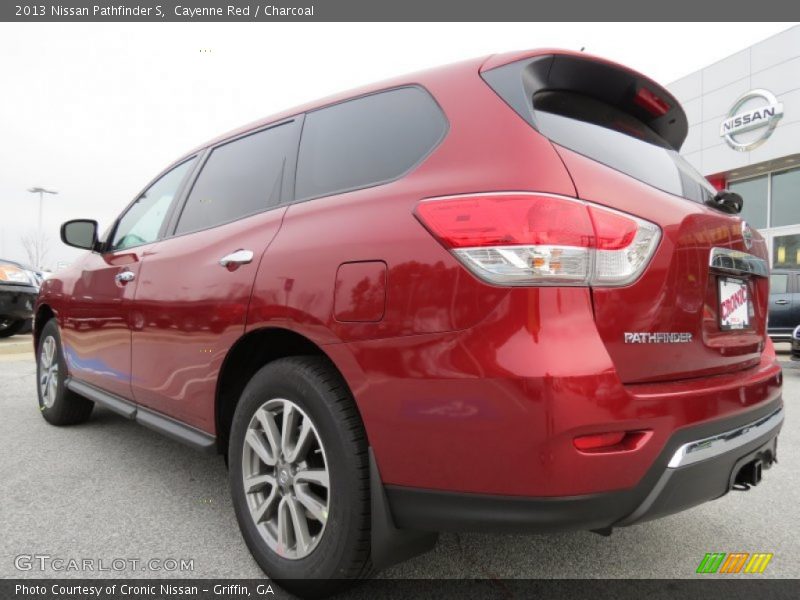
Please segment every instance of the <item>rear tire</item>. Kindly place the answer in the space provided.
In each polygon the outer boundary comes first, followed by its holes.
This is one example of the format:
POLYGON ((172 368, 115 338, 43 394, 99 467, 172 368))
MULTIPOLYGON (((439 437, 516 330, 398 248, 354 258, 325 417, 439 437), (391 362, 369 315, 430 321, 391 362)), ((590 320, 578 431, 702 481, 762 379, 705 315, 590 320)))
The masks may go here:
POLYGON ((327 596, 341 591, 371 573, 369 471, 366 435, 353 399, 342 377, 329 361, 321 357, 292 357, 277 360, 260 369, 246 386, 234 413, 229 446, 229 476, 234 507, 243 537, 254 558, 268 576, 290 592, 305 598, 327 596))
POLYGON ((58 326, 56 319, 52 317, 44 326, 37 347, 37 389, 39 405, 42 415, 49 424, 60 426, 82 423, 89 419, 94 406, 93 402, 67 389, 65 384, 67 377, 67 367, 62 348, 58 326))

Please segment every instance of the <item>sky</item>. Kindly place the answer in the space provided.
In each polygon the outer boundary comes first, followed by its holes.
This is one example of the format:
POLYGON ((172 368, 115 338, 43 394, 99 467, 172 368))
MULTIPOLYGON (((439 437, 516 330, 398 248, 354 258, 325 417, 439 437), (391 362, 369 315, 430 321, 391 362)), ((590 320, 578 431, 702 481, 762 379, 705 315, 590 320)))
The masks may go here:
POLYGON ((581 50, 622 63, 666 84, 790 27, 791 23, 698 24, 528 23, 360 23, 154 23, 110 24, 0 23, 0 258, 27 260, 20 237, 37 232, 38 197, 26 191, 35 185, 58 191, 58 195, 44 196, 43 229, 48 241, 47 268, 73 260, 80 253, 59 242, 59 224, 71 218, 95 218, 104 229, 148 182, 175 158, 208 140, 244 124, 324 96, 394 76, 465 59, 521 49, 551 47, 581 50))

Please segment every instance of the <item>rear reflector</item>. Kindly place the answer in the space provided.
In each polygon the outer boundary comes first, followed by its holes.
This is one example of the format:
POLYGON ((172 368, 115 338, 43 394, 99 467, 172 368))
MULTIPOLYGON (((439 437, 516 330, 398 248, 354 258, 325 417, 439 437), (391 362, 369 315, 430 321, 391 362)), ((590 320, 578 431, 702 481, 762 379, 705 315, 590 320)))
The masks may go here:
POLYGON ((640 448, 649 440, 652 435, 652 431, 648 430, 642 430, 638 431, 630 431, 606 432, 581 436, 574 438, 573 443, 576 449, 582 452, 589 453, 603 453, 631 451, 640 448))
POLYGON ((530 193, 496 193, 458 196, 426 200, 417 205, 416 215, 432 234, 478 277, 496 285, 583 285, 604 286, 625 285, 638 278, 655 250, 661 231, 656 225, 629 215, 567 197, 530 193))
POLYGON ((609 432, 576 437, 573 442, 576 448, 583 451, 592 450, 605 447, 609 447, 617 445, 625 438, 625 432, 609 432))

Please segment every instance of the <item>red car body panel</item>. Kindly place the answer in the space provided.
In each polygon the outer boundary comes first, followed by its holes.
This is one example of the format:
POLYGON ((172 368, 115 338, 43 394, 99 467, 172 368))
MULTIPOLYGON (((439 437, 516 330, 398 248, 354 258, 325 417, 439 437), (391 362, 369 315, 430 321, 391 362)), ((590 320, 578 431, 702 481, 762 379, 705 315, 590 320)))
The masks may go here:
POLYGON ((141 267, 141 256, 146 247, 102 254, 89 253, 78 261, 65 276, 43 287, 49 302, 59 314, 68 367, 71 373, 85 381, 124 397, 131 397, 130 377, 131 345, 129 324, 137 280, 127 283, 116 282, 115 275, 123 271, 131 271, 137 276, 141 267), (51 285, 58 288, 58 293, 50 292, 51 285))
MULTIPOLYGON (((532 128, 481 79, 479 72, 550 50, 470 61, 378 84, 280 114, 233 132, 237 133, 357 95, 407 84, 420 84, 432 94, 450 122, 446 137, 423 162, 406 175, 390 183, 281 207, 206 231, 165 239, 124 256, 88 255, 67 272, 46 282, 39 300, 57 313, 67 347, 78 358, 69 366, 77 377, 212 435, 217 434, 215 416, 219 373, 229 352, 243 335, 269 328, 285 329, 306 337, 334 362, 352 390, 385 485, 511 496, 571 496, 631 488, 640 481, 675 431, 754 410, 780 397, 780 369, 765 334, 767 280, 749 282, 756 309, 753 331, 736 334, 718 332, 716 287, 707 270, 711 246, 743 250, 740 219, 665 193, 553 143, 532 128), (595 202, 658 224, 663 232, 659 247, 640 279, 623 288, 492 286, 474 276, 414 217, 414 208, 423 198, 501 191, 543 192, 595 202), (633 450, 593 454, 579 452, 572 443, 576 436, 620 430, 649 432, 643 444, 633 450), (666 346, 624 345, 625 331, 687 331, 701 344, 666 346), (131 379, 113 381, 75 364, 97 355, 131 379), (220 257, 241 248, 253 249, 255 261, 231 272, 216 264, 220 257), (137 271, 137 285, 127 289, 114 286, 113 275, 123 267, 137 271), (80 326, 88 317, 100 327, 80 326)), ((765 242, 757 235, 751 253, 766 259, 765 242)))
POLYGON ((215 429, 214 399, 220 368, 229 350, 244 333, 247 311, 260 257, 279 230, 285 208, 279 208, 218 227, 165 239, 153 245, 146 251, 136 294, 136 310, 131 322, 133 347, 131 367, 133 396, 137 403, 210 433, 215 429), (232 270, 220 267, 219 259, 243 248, 254 250, 254 261, 232 270))

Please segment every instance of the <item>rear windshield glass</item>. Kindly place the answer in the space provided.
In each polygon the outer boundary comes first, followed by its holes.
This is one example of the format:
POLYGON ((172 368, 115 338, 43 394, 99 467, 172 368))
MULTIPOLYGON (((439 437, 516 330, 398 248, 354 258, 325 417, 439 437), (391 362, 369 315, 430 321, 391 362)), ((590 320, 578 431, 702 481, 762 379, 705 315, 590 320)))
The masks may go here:
POLYGON ((566 91, 544 91, 534 95, 533 99, 535 123, 539 131, 554 142, 629 175, 658 189, 701 203, 717 193, 708 181, 651 129, 630 115, 614 107, 584 95, 566 91))

